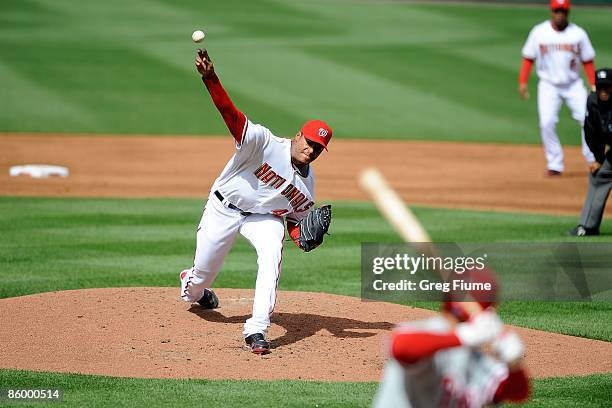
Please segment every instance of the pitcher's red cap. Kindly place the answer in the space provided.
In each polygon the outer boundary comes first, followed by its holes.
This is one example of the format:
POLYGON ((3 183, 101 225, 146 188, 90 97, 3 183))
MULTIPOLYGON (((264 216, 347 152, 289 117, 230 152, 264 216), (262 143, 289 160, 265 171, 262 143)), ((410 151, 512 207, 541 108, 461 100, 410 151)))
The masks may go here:
POLYGON ((332 136, 332 131, 330 127, 324 122, 319 120, 311 120, 306 122, 301 129, 302 134, 308 139, 322 145, 328 151, 327 146, 332 136))
POLYGON ((561 9, 565 10, 569 10, 570 8, 570 0, 551 0, 550 5, 551 10, 561 9))

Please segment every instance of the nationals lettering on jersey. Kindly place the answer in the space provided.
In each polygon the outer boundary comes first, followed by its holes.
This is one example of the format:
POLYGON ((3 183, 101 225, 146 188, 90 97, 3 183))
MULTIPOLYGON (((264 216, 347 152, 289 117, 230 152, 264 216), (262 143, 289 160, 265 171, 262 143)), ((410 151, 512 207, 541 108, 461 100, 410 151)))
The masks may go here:
POLYGON ((529 59, 536 60, 537 74, 539 78, 555 85, 566 85, 580 79, 579 62, 587 62, 595 59, 595 52, 586 32, 578 26, 571 23, 562 31, 556 31, 552 26, 550 20, 546 20, 532 29, 522 50, 522 56, 529 59))
POLYGON ((247 120, 246 128, 241 144, 236 144, 236 151, 217 180, 213 184, 212 191, 219 190, 228 201, 243 210, 253 213, 283 215, 289 216, 293 221, 299 221, 307 214, 314 205, 314 175, 311 165, 307 176, 303 177, 291 162, 291 140, 274 136, 270 130, 261 125, 253 123, 247 120))
POLYGON ((564 51, 573 53, 577 55, 579 54, 579 48, 578 44, 539 44, 540 51, 540 55, 544 56, 545 55, 550 52, 559 52, 564 51))
MULTIPOLYGON (((309 201, 309 197, 300 191, 299 188, 290 183, 280 192, 285 197, 286 197, 294 212, 298 213, 306 211, 314 205, 314 201, 309 201), (307 204, 303 207, 300 207, 304 204, 307 204)), ((265 184, 267 184, 271 187, 278 189, 284 185, 285 185, 286 179, 277 174, 268 163, 263 163, 258 169, 254 171, 254 175, 265 184)), ((275 210, 272 212, 278 215, 278 211, 275 210)))

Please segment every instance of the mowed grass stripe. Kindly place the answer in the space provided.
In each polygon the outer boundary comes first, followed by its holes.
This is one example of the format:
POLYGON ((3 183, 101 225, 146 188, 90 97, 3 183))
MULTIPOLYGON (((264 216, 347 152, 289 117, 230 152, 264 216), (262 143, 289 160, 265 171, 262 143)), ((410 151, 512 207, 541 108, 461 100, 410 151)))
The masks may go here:
MULTIPOLYGON (((305 381, 226 381, 139 379, 10 370, 0 370, 0 389, 50 389, 61 388, 65 392, 61 407, 100 407, 104 406, 129 407, 139 406, 172 407, 243 407, 256 401, 258 405, 269 407, 370 407, 379 383, 340 383, 305 381)), ((610 385, 612 381, 612 374, 577 377, 550 378, 534 380, 534 390, 531 400, 525 407, 604 407, 609 401, 610 385)), ((54 405, 37 402, 35 406, 54 405)))
MULTIPOLYGON (((141 0, 79 3, 74 0, 55 2, 48 0, 6 0, 2 5, 0 32, 1 72, 0 87, 10 90, 0 104, 0 131, 180 134, 226 134, 226 129, 193 70, 194 46, 188 36, 195 27, 204 28, 209 36, 203 45, 209 48, 223 80, 240 108, 253 120, 270 126, 277 134, 292 135, 303 121, 315 116, 325 118, 337 129, 336 137, 471 140, 539 143, 534 97, 526 104, 518 100, 515 89, 520 50, 530 26, 548 17, 546 8, 460 5, 422 5, 334 1, 290 2, 233 0, 225 2, 187 0, 182 2, 141 0), (36 21, 35 27, 22 21, 36 21)), ((589 30, 598 53, 597 65, 612 65, 608 24, 612 9, 577 7, 571 18, 589 30)), ((577 126, 564 111, 560 127, 562 142, 577 144, 577 126)))
MULTIPOLYGON (((195 232, 202 210, 202 202, 198 200, 174 199, 87 199, 0 197, 0 282, 0 297, 10 297, 47 291, 99 287, 146 286, 177 286, 177 272, 192 264, 195 245, 195 232)), ((361 292, 360 261, 360 242, 396 243, 401 240, 370 203, 338 202, 334 204, 334 222, 324 245, 310 253, 304 254, 288 241, 285 245, 282 276, 279 286, 281 290, 318 291, 359 297, 361 292)), ((437 242, 572 242, 563 232, 576 222, 574 218, 537 215, 418 208, 414 211, 437 242)), ((583 303, 505 302, 500 311, 510 324, 611 341, 612 327, 600 323, 611 319, 612 305, 604 302, 583 303)), ((253 288, 257 272, 255 252, 245 239, 240 238, 226 260, 214 286, 218 287, 253 288)), ((605 221, 602 232, 607 235, 585 239, 594 242, 612 242, 612 231, 605 221)), ((437 303, 418 303, 422 307, 437 308, 437 303)), ((517 267, 517 274, 526 273, 517 267)))

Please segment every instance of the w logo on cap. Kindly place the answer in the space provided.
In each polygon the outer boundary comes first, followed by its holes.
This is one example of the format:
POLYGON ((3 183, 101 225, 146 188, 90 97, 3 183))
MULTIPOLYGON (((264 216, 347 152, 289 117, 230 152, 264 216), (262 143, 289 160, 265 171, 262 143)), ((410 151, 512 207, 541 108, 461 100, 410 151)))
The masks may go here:
POLYGON ((317 143, 323 146, 327 151, 327 146, 332 137, 332 129, 324 122, 320 120, 311 120, 302 125, 301 132, 305 138, 317 143))

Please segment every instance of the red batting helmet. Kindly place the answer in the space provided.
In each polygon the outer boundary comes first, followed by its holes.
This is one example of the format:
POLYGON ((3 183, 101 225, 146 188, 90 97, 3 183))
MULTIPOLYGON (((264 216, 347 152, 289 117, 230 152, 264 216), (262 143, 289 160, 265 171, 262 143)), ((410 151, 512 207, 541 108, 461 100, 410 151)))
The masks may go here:
POLYGON ((450 313, 456 317, 459 321, 467 321, 471 316, 470 312, 461 305, 467 302, 476 302, 484 309, 497 304, 499 287, 493 271, 486 267, 482 269, 470 269, 464 273, 462 280, 467 283, 474 283, 483 284, 490 283, 491 290, 471 290, 450 292, 446 301, 442 305, 442 310, 450 313))

